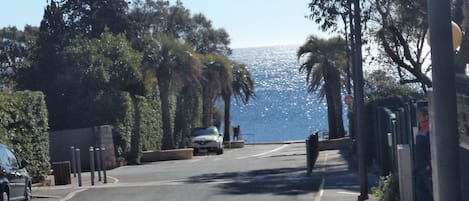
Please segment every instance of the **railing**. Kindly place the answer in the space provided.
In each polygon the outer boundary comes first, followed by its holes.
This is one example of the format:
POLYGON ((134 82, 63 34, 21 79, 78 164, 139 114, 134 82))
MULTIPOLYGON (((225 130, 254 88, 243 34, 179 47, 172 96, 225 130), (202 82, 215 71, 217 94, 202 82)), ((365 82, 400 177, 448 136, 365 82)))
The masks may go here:
POLYGON ((469 77, 464 75, 458 75, 456 78, 457 102, 458 116, 458 129, 460 136, 460 155, 461 179, 461 183, 462 191, 467 193, 462 193, 462 200, 469 200, 469 195, 467 192, 469 192, 469 173, 466 169, 469 165, 469 77))
POLYGON ((246 143, 252 144, 255 144, 256 142, 255 138, 255 134, 253 133, 243 133, 242 136, 243 134, 243 139, 246 145, 246 143))

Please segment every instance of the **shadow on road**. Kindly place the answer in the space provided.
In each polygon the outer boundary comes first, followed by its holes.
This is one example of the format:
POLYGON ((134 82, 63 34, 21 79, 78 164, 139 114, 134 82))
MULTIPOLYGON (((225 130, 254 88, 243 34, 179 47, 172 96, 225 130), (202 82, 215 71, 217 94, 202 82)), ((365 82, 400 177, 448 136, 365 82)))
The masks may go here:
POLYGON ((321 180, 319 177, 307 177, 305 173, 304 166, 300 168, 285 168, 273 169, 257 170, 246 172, 234 172, 211 174, 206 174, 189 178, 189 182, 194 183, 216 183, 221 192, 225 194, 234 194, 238 195, 243 194, 264 194, 287 195, 297 195, 315 192, 318 190, 321 180))

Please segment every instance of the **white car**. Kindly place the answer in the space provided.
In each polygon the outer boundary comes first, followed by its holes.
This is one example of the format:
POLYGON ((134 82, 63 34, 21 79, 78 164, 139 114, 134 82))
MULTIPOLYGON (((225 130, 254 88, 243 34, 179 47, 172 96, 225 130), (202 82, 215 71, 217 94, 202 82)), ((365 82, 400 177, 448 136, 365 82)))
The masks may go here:
POLYGON ((223 154, 223 135, 219 133, 218 129, 216 127, 212 126, 211 127, 203 128, 197 128, 192 130, 190 137, 190 145, 194 150, 194 154, 196 154, 200 152, 205 152, 212 151, 217 153, 218 154, 223 154))

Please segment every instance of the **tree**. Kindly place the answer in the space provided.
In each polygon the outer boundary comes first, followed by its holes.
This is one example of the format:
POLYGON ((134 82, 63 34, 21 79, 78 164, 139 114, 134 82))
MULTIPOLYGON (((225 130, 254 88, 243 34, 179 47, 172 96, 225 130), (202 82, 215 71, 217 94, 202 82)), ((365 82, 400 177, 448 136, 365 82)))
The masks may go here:
POLYGON ((425 92, 427 87, 431 87, 432 83, 430 79, 426 74, 428 68, 423 67, 426 57, 423 49, 425 36, 427 29, 426 0, 410 1, 405 1, 409 4, 405 4, 399 1, 385 1, 375 0, 374 5, 377 15, 375 18, 379 25, 377 29, 373 31, 388 58, 381 62, 390 63, 391 65, 395 64, 400 80, 400 84, 413 83, 419 83, 425 92))
POLYGON ((160 96, 162 111, 163 137, 163 149, 173 149, 175 145, 171 125, 170 105, 169 100, 171 89, 188 85, 193 84, 197 85, 202 71, 200 62, 192 51, 192 47, 186 44, 182 44, 168 36, 163 35, 146 38, 146 42, 147 46, 145 48, 143 62, 143 67, 153 70, 158 80, 158 87, 160 92, 160 96))
MULTIPOLYGON (((175 5, 170 5, 169 1, 163 0, 154 1, 148 0, 144 2, 140 0, 135 2, 134 6, 129 14, 132 26, 131 34, 130 38, 140 38, 146 34, 164 34, 192 45, 195 52, 203 54, 218 54, 227 56, 231 54, 231 49, 228 47, 230 43, 229 34, 223 29, 217 29, 213 28, 211 21, 206 18, 203 14, 196 14, 191 16, 190 11, 184 7, 181 1, 176 1, 175 5)), ((136 46, 142 46, 137 39, 133 41, 137 43, 136 46)))
POLYGON ((232 75, 233 79, 231 85, 231 90, 226 90, 222 91, 222 95, 224 102, 225 111, 224 124, 225 125, 224 132, 224 141, 230 141, 229 128, 230 130, 231 120, 230 112, 231 108, 231 98, 234 94, 235 99, 243 103, 243 104, 247 104, 251 99, 255 97, 254 88, 254 80, 251 74, 244 64, 232 63, 232 75))
POLYGON ((319 91, 319 97, 326 97, 328 112, 329 136, 331 139, 343 137, 345 134, 342 117, 341 84, 341 68, 346 65, 345 42, 342 38, 338 37, 326 40, 311 36, 299 49, 297 52, 297 57, 301 64, 299 71, 302 73, 306 73, 306 80, 309 84, 308 89, 309 92, 319 91), (301 62, 302 57, 306 57, 307 58, 301 62))
POLYGON ((366 77, 365 86, 367 92, 366 95, 369 102, 384 101, 391 102, 397 106, 401 106, 403 105, 413 98, 421 97, 421 94, 419 94, 417 88, 411 88, 410 86, 406 85, 399 84, 398 80, 392 77, 389 73, 382 70, 375 70, 370 74, 366 77))
POLYGON ((62 115, 66 115, 66 111, 56 110, 55 109, 65 107, 69 100, 67 100, 61 95, 67 93, 57 81, 58 75, 62 71, 61 64, 62 61, 59 55, 66 43, 65 23, 63 17, 60 7, 52 0, 50 4, 46 7, 43 18, 41 22, 37 36, 36 42, 31 52, 30 59, 30 64, 28 68, 24 68, 19 71, 18 79, 18 89, 26 89, 34 91, 41 91, 45 94, 49 115, 49 125, 54 131, 59 125, 63 125, 62 115))
MULTIPOLYGON (((364 39, 373 50, 378 50, 380 54, 370 59, 379 65, 389 68, 395 69, 399 76, 401 84, 415 83, 419 83, 424 91, 433 85, 428 75, 431 70, 431 66, 426 66, 425 62, 429 53, 424 51, 424 38, 428 28, 427 17, 427 8, 425 0, 419 0, 415 1, 411 0, 387 1, 381 0, 367 0, 362 3, 362 23, 365 23, 365 35, 364 39), (374 46, 380 46, 383 48, 374 48, 374 46)), ((344 0, 331 2, 326 0, 311 0, 310 6, 312 13, 309 17, 319 24, 320 24, 323 30, 333 31, 339 29, 338 17, 347 12, 349 6, 344 3, 351 0, 344 0)), ((452 0, 453 20, 461 26, 463 33, 469 28, 469 7, 467 1, 459 0, 452 0)), ((469 52, 469 36, 464 35, 460 48, 455 53, 455 69, 457 73, 463 73, 467 63, 469 63, 469 58, 466 56, 469 52)))
POLYGON ((184 39, 195 47, 195 51, 202 54, 217 54, 226 56, 231 55, 232 51, 229 47, 230 41, 228 33, 223 29, 214 29, 210 20, 209 20, 202 14, 194 14, 192 20, 191 29, 184 39))
POLYGON ((203 109, 202 122, 202 126, 207 127, 213 125, 214 104, 217 98, 221 96, 222 90, 226 93, 231 93, 231 89, 232 75, 230 63, 226 57, 219 55, 214 55, 211 54, 207 55, 202 55, 201 59, 204 66, 202 84, 203 109))
POLYGON ((0 30, 0 88, 4 87, 5 88, 13 89, 16 87, 18 72, 22 69, 27 67, 29 58, 35 42, 38 30, 39 29, 28 25, 24 27, 24 31, 19 30, 15 27, 7 27, 0 30))
POLYGON ((127 14, 128 6, 127 1, 121 0, 108 0, 104 1, 86 0, 82 0, 78 1, 74 0, 66 0, 60 2, 60 8, 66 23, 67 29, 72 34, 85 35, 86 37, 95 38, 99 37, 106 29, 115 34, 124 33, 130 29, 130 21, 127 14))

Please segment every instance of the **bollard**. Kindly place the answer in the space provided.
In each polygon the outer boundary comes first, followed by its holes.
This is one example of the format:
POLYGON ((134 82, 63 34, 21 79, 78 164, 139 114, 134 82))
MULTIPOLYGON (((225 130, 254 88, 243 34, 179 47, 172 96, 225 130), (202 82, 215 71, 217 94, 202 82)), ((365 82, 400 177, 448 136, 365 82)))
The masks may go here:
POLYGON ((307 167, 307 175, 310 176, 311 176, 312 172, 312 167, 311 162, 312 164, 311 157, 312 153, 311 152, 311 142, 310 144, 311 139, 312 138, 308 137, 305 142, 306 142, 306 157, 307 161, 306 159, 307 167))
POLYGON ((77 170, 78 178, 78 184, 80 188, 82 185, 81 169, 81 162, 80 153, 80 149, 75 149, 76 159, 77 170))
POLYGON ((90 156, 90 174, 91 184, 93 187, 94 183, 94 175, 95 177, 94 173, 95 167, 94 152, 94 148, 92 147, 89 148, 90 156))
POLYGON ((98 181, 102 181, 101 174, 101 162, 102 164, 101 159, 101 152, 100 148, 95 148, 96 159, 97 167, 98 177, 98 181))
POLYGON ((107 184, 107 177, 106 172, 107 166, 106 168, 105 158, 103 157, 103 153, 105 150, 105 148, 103 147, 101 147, 101 153, 100 151, 101 159, 101 165, 103 172, 103 181, 104 179, 103 183, 106 184, 107 184))
POLYGON ((399 184, 400 200, 403 201, 412 201, 414 197, 413 174, 412 169, 413 171, 412 164, 412 158, 410 149, 410 145, 406 144, 398 144, 397 147, 398 166, 399 176, 399 184))
POLYGON ((73 177, 76 177, 76 164, 75 153, 75 149, 72 145, 70 148, 71 158, 71 164, 73 173, 73 177))

